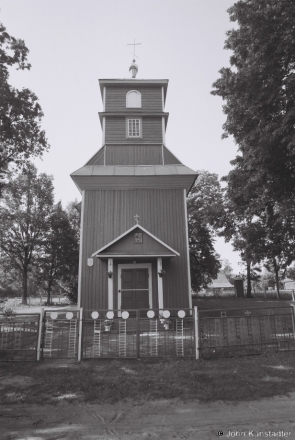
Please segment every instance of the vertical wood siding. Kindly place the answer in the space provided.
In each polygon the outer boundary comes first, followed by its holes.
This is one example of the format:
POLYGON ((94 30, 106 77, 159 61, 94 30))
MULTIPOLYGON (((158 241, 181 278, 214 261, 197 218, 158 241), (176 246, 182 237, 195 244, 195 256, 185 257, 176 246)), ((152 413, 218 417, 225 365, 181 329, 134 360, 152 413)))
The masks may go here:
POLYGON ((106 165, 163 165, 162 152, 162 145, 106 145, 106 165))
POLYGON ((162 111, 162 93, 161 86, 150 87, 142 86, 137 86, 135 82, 134 88, 129 86, 123 87, 125 86, 120 85, 120 87, 112 86, 106 86, 106 107, 105 111, 109 112, 112 111, 135 111, 131 108, 126 108, 126 94, 132 90, 138 90, 141 94, 142 107, 140 108, 144 111, 162 111))
MULTIPOLYGON (((183 190, 163 190, 159 189, 151 190, 145 189, 135 190, 98 190, 85 192, 85 205, 84 238, 82 248, 82 275, 81 284, 82 292, 81 305, 86 309, 107 308, 107 263, 96 258, 92 267, 87 267, 87 259, 97 250, 110 242, 134 225, 134 215, 138 214, 141 225, 168 245, 180 253, 180 257, 175 257, 168 260, 163 259, 163 268, 166 272, 163 278, 164 294, 164 308, 183 308, 189 306, 189 290, 187 274, 187 264, 188 266, 185 233, 185 216, 183 206, 183 190)), ((156 259, 153 259, 153 294, 157 296, 157 288, 156 259)), ((114 278, 114 297, 117 302, 117 268, 114 278)), ((158 306, 157 298, 154 298, 154 307, 158 306)), ((114 269, 117 267, 118 261, 114 260, 114 269)), ((132 262, 132 257, 124 262, 132 262)))
POLYGON ((167 149, 164 145, 163 149, 164 153, 164 163, 165 165, 174 164, 181 164, 181 162, 167 149))
POLYGON ((87 163, 86 165, 104 165, 104 161, 105 147, 103 146, 87 163))
POLYGON ((126 117, 112 117, 110 116, 106 118, 105 141, 107 143, 112 143, 116 142, 121 143, 135 144, 142 143, 162 143, 162 122, 161 117, 142 117, 142 138, 126 138, 126 117))

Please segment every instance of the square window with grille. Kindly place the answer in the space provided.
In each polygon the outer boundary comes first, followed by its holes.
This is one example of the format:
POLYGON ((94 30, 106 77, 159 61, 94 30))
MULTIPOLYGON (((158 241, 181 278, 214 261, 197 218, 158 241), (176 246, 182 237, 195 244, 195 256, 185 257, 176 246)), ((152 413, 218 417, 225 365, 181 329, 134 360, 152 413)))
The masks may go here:
POLYGON ((139 137, 141 136, 140 123, 141 122, 140 119, 128 119, 128 137, 139 137))

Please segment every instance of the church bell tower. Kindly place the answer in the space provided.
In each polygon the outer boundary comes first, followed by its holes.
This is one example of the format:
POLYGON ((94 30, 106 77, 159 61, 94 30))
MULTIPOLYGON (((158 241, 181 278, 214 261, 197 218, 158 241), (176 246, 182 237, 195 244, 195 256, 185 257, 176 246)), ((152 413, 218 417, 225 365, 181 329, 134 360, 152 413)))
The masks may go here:
POLYGON ((168 79, 136 79, 138 68, 134 61, 130 67, 131 79, 100 79, 99 83, 103 105, 103 112, 98 113, 102 129, 102 146, 84 166, 73 173, 71 177, 82 194, 79 282, 78 304, 87 310, 105 309, 110 310, 191 308, 191 291, 189 261, 186 197, 196 178, 196 172, 183 165, 166 146, 165 136, 169 114, 164 110, 168 84, 168 79))

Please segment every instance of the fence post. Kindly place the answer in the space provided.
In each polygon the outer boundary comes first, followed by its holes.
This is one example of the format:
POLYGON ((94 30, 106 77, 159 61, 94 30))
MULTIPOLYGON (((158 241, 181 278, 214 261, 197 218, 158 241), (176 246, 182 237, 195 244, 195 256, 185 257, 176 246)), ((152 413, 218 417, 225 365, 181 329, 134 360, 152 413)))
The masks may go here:
POLYGON ((194 306, 194 313, 195 331, 195 344, 196 358, 197 360, 200 358, 199 347, 199 338, 198 315, 198 307, 196 306, 194 306))
POLYGON ((82 358, 82 337, 83 325, 82 327, 83 321, 83 308, 80 308, 79 319, 79 329, 78 346, 78 362, 80 362, 82 358))
POLYGON ((138 360, 140 357, 140 310, 137 309, 136 312, 136 335, 137 333, 136 342, 136 356, 138 360))
POLYGON ((37 348, 37 361, 40 361, 41 357, 41 343, 42 339, 43 321, 43 316, 44 310, 42 307, 40 312, 39 329, 38 335, 37 348))

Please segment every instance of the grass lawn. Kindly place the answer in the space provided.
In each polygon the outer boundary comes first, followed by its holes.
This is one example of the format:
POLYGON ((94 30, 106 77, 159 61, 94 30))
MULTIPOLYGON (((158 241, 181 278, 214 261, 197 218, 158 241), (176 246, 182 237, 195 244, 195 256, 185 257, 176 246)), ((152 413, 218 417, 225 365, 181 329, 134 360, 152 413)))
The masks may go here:
POLYGON ((45 361, 40 363, 0 362, 0 398, 2 404, 55 404, 62 399, 74 402, 113 403, 126 399, 132 399, 136 401, 178 398, 185 402, 197 400, 201 402, 226 401, 245 401, 285 394, 295 390, 295 352, 269 352, 261 355, 207 360, 177 359, 105 360, 91 360, 80 363, 65 361, 45 361))
MULTIPOLYGON (((295 351, 284 352, 267 352, 259 355, 203 360, 173 358, 159 359, 110 359, 87 360, 80 362, 64 360, 46 360, 39 363, 31 362, 0 362, 0 398, 2 404, 50 404, 54 405, 62 400, 79 403, 114 403, 128 398, 137 401, 178 398, 185 402, 198 400, 203 403, 218 401, 232 402, 247 401, 286 394, 295 390, 295 351)), ((246 309, 257 307, 285 307, 290 305, 290 301, 238 298, 193 299, 193 304, 201 310, 223 310, 235 308, 246 309)))

